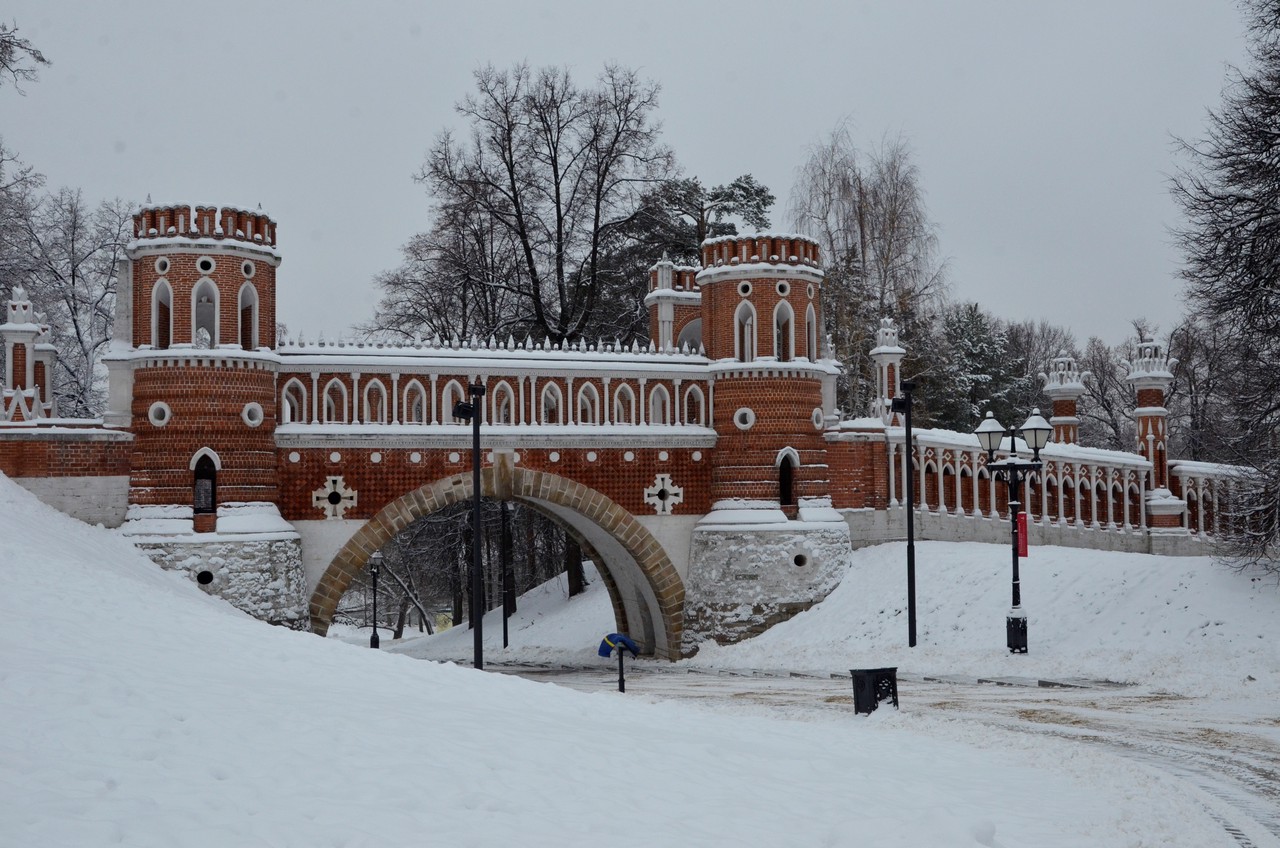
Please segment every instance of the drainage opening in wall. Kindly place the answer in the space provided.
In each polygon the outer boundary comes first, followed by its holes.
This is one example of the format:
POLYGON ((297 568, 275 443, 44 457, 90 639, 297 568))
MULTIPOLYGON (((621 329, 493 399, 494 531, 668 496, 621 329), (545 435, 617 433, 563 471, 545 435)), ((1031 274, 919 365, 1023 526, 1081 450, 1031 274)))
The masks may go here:
POLYGON ((198 583, 201 585, 209 585, 213 580, 214 576, 212 572, 208 570, 203 570, 198 573, 196 578, 198 583))
POLYGON ((804 554, 796 554, 793 558, 793 564, 797 567, 803 567, 807 565, 809 561, 808 557, 804 554))

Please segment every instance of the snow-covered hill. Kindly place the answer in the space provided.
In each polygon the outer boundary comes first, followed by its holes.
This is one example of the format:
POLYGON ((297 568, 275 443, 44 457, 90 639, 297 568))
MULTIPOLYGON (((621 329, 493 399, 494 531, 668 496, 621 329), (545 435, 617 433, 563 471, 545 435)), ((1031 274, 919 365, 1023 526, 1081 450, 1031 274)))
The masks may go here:
MULTIPOLYGON (((343 644, 261 624, 204 595, 192 582, 156 568, 114 533, 85 526, 51 511, 0 475, 0 846, 243 846, 521 845, 525 846, 786 845, 1212 846, 1227 838, 1181 790, 1136 765, 1053 741, 1011 746, 997 732, 958 724, 950 737, 915 732, 909 711, 791 721, 602 692, 594 695, 343 644)), ((800 639, 779 628, 768 642, 723 651, 723 661, 771 662, 779 645, 800 639)), ((799 635, 829 614, 818 609, 786 626, 799 635)), ((1261 603, 1249 590, 1229 612, 1250 616, 1261 603)), ((947 594, 933 589, 928 609, 945 607, 947 594)), ((850 633, 875 628, 849 619, 850 633)), ((1263 635, 1275 644, 1275 615, 1263 635)), ((1050 640, 1047 621, 1032 641, 1050 640)), ((1027 599, 1039 597, 1028 572, 1027 599)), ((717 651, 706 650, 697 661, 714 662, 717 651)))

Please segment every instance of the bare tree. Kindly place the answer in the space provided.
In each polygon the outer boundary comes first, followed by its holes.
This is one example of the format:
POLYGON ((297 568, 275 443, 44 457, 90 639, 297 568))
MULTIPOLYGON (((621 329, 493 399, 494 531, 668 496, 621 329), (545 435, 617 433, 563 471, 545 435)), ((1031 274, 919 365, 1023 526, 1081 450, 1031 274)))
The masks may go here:
MULTIPOLYGON (((894 317, 913 357, 926 353, 918 345, 913 349, 910 341, 932 318, 946 294, 946 263, 939 259, 936 230, 927 213, 919 173, 904 138, 885 139, 879 148, 868 153, 856 149, 846 124, 842 124, 812 149, 809 159, 800 169, 790 202, 792 227, 817 239, 825 255, 827 278, 823 289, 824 311, 836 354, 849 368, 840 385, 841 404, 858 413, 868 409, 875 386, 874 366, 867 354, 880 317, 894 317)), ((915 363, 914 371, 928 367, 915 363)))
POLYGON ((40 65, 48 66, 52 64, 29 40, 18 35, 19 29, 15 21, 8 24, 0 23, 0 85, 4 84, 6 78, 12 81, 15 88, 19 93, 23 93, 19 83, 25 81, 36 81, 40 65))
POLYGON ((48 194, 25 193, 17 202, 6 223, 0 276, 9 286, 22 285, 51 328, 52 341, 59 354, 52 385, 62 415, 85 418, 99 413, 104 399, 105 375, 99 369, 100 356, 110 339, 116 289, 116 269, 131 231, 131 206, 121 201, 104 202, 91 210, 79 190, 65 188, 48 194))
POLYGON ((1251 68, 1231 70, 1220 108, 1210 111, 1207 136, 1198 142, 1180 142, 1188 163, 1175 177, 1171 188, 1188 221, 1177 233, 1185 258, 1183 274, 1193 315, 1203 323, 1226 328, 1233 352, 1233 404, 1242 422, 1230 447, 1255 470, 1242 478, 1230 554, 1238 563, 1259 565, 1280 575, 1276 546, 1280 538, 1280 367, 1280 144, 1280 0, 1245 0, 1251 68))
POLYGON ((601 292, 622 282, 607 259, 625 238, 646 194, 655 184, 672 176, 675 162, 670 151, 658 142, 659 126, 653 119, 659 87, 639 79, 635 71, 608 65, 593 88, 578 88, 566 68, 545 68, 533 73, 525 64, 503 72, 486 66, 475 73, 476 91, 460 101, 456 109, 471 125, 464 140, 445 132, 435 144, 418 176, 443 208, 463 206, 489 219, 514 244, 519 266, 509 279, 486 283, 509 290, 520 299, 522 315, 537 335, 556 341, 579 338, 591 330, 601 292))

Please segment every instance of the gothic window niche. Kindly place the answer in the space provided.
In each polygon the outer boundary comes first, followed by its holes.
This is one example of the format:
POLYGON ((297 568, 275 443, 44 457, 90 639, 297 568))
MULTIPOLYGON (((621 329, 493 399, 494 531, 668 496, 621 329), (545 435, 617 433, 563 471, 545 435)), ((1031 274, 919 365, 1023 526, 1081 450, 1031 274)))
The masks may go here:
POLYGON ((212 280, 205 278, 198 283, 192 294, 192 343, 199 348, 211 348, 219 345, 218 324, 218 291, 212 280))
POLYGON ((774 314, 774 354, 778 361, 792 361, 794 351, 794 313, 790 305, 783 301, 778 304, 774 314))
POLYGON ((170 347, 172 336, 172 317, 173 295, 171 287, 166 280, 160 279, 154 285, 152 299, 152 324, 151 345, 157 349, 166 349, 170 347))
POLYGON ((255 350, 258 346, 258 299, 255 287, 247 281, 240 289, 239 298, 239 343, 244 350, 255 350))
POLYGON ((735 339, 736 357, 739 361, 746 362, 754 361, 756 353, 756 329, 755 312, 750 303, 744 302, 739 305, 735 315, 735 339))
POLYGON ((217 462, 207 453, 202 453, 195 461, 193 467, 193 515, 197 532, 207 532, 213 529, 212 520, 216 517, 217 507, 217 462))

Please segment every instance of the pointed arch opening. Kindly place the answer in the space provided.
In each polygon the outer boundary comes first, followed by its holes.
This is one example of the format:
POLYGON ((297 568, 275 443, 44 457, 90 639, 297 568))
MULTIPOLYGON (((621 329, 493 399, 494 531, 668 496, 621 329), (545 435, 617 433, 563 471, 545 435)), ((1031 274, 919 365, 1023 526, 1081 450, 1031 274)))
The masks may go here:
POLYGON ((788 447, 781 450, 777 456, 779 504, 784 507, 794 507, 797 503, 795 488, 795 476, 800 464, 798 453, 792 448, 788 447))
POLYGON ((493 407, 491 420, 493 424, 510 425, 515 423, 514 415, 515 411, 514 393, 511 387, 506 381, 501 381, 493 391, 492 400, 493 407))
POLYGON ((635 394, 629 385, 619 385, 614 394, 613 409, 613 420, 615 424, 634 424, 636 419, 635 412, 635 394))
POLYGON ((427 393, 421 382, 415 378, 408 383, 403 394, 402 419, 405 424, 427 424, 427 393))
POLYGON ((388 423, 389 414, 387 392, 380 380, 372 379, 367 384, 364 390, 362 422, 369 423, 384 424, 388 423))
POLYGON ((297 423, 304 423, 308 420, 307 409, 307 391, 302 382, 296 378, 291 378, 285 385, 281 395, 280 418, 282 424, 297 423))
POLYGON ((676 345, 678 349, 688 348, 692 353, 697 353, 702 345, 702 318, 695 318, 684 325, 679 334, 676 345))
POLYGON ((173 291, 167 280, 161 277, 154 285, 152 295, 152 321, 151 344, 155 349, 168 349, 172 341, 173 313, 173 291))
POLYGON ((256 289, 252 283, 245 281, 240 290, 238 300, 239 332, 239 343, 244 350, 256 350, 259 344, 258 337, 258 298, 256 289))
POLYGON ((193 475, 193 513, 197 515, 217 514, 217 474, 221 467, 221 463, 216 453, 208 448, 203 448, 193 456, 190 464, 193 475))
POLYGON ((743 301, 735 312, 735 357, 738 361, 747 362, 755 361, 756 353, 756 312, 749 302, 743 301))
POLYGON ((198 348, 215 348, 220 342, 218 329, 219 301, 218 289, 211 279, 206 277, 201 279, 192 292, 192 344, 198 348))
POLYGON ((540 424, 564 424, 564 408, 562 392, 558 385, 554 383, 549 383, 543 387, 541 394, 540 413, 540 424))
POLYGON ((684 409, 683 420, 685 424, 700 426, 706 426, 705 409, 705 398, 700 387, 695 385, 688 388, 685 393, 684 400, 684 409))
POLYGON ((671 421, 670 413, 671 409, 670 396, 665 386, 659 384, 653 387, 650 393, 648 424, 669 425, 671 421))
POLYGON ((323 411, 322 422, 326 424, 347 423, 348 419, 348 393, 344 382, 335 377, 327 383, 323 395, 323 411))
POLYGON ((780 301, 775 308, 773 324, 773 348, 774 354, 778 361, 791 361, 794 357, 794 312, 789 304, 785 301, 780 301))
POLYGON ((578 390, 577 423, 595 425, 600 423, 600 400, 598 391, 592 383, 586 383, 578 390))
POLYGON ((453 411, 456 405, 467 399, 466 392, 460 383, 455 379, 451 379, 444 388, 442 394, 442 406, 444 423, 462 425, 469 423, 454 416, 453 411))
POLYGON ((815 308, 811 303, 806 310, 805 326, 806 356, 811 361, 816 361, 820 358, 818 342, 818 328, 815 308))

